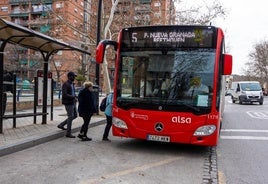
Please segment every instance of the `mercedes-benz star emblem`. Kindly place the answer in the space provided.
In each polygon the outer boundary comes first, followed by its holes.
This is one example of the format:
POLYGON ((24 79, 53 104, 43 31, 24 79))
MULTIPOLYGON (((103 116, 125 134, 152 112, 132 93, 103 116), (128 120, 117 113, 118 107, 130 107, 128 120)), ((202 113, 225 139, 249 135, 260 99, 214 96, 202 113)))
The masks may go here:
POLYGON ((155 130, 158 132, 162 131, 164 127, 162 123, 159 122, 155 124, 155 130))

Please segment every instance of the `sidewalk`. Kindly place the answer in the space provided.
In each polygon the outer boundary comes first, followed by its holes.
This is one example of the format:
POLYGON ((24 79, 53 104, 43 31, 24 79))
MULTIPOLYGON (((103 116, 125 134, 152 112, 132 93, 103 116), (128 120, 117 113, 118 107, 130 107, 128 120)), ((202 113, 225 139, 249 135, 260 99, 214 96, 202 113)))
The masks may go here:
MULTIPOLYGON (((60 106, 55 106, 53 109, 53 121, 50 121, 50 115, 47 116, 47 124, 41 124, 42 120, 42 116, 37 116, 37 123, 33 125, 33 117, 17 118, 16 121, 17 128, 13 128, 13 119, 4 119, 3 124, 3 134, 0 134, 0 156, 10 154, 40 144, 59 138, 65 136, 65 131, 58 129, 57 126, 58 124, 67 118, 66 112, 64 106, 60 106)), ((95 115, 91 117, 90 127, 98 126, 99 125, 105 123, 105 116, 100 114, 101 115, 95 115)), ((83 122, 82 118, 78 117, 73 121, 72 128, 72 132, 74 133, 79 131, 83 122)), ((22 112, 26 113, 30 110, 25 110, 22 112)), ((50 108, 47 109, 50 114, 50 109, 50 108)), ((5 113, 9 115, 9 112, 5 113)))

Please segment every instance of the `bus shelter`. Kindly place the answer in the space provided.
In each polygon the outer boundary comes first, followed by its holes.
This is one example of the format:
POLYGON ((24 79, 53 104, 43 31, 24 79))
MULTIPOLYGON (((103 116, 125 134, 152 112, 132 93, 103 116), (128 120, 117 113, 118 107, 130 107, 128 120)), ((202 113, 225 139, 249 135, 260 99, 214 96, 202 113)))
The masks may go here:
MULTIPOLYGON (((0 18, 0 97, 4 96, 3 95, 3 84, 4 62, 4 50, 7 44, 7 43, 16 44, 26 48, 32 49, 40 52, 43 58, 43 91, 42 120, 42 124, 47 124, 47 98, 48 76, 48 65, 50 57, 54 54, 61 50, 69 50, 76 51, 90 55, 90 52, 81 48, 74 46, 43 34, 32 30, 11 22, 5 20, 0 18)), ((3 118, 4 114, 0 113, 0 133, 4 132, 3 131, 3 118)), ((3 112, 3 101, 1 98, 0 103, 0 112, 3 112)))

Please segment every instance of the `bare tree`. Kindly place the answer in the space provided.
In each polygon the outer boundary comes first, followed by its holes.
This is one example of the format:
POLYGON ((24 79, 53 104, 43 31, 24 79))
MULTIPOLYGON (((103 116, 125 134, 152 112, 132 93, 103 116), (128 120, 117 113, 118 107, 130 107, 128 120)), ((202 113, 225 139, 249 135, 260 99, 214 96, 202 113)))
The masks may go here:
POLYGON ((256 76, 264 80, 264 81, 261 82, 268 81, 268 41, 262 41, 256 44, 255 45, 253 50, 249 55, 249 61, 246 63, 247 69, 245 69, 245 73, 250 76, 256 76))
MULTIPOLYGON (((208 25, 212 22, 218 18, 222 17, 223 18, 226 16, 227 12, 225 9, 218 0, 208 1, 207 0, 199 1, 199 3, 191 6, 186 7, 183 0, 177 0, 176 11, 176 20, 178 24, 193 25, 193 24, 204 25, 208 25)), ((188 3, 190 1, 185 1, 185 3, 188 3)))

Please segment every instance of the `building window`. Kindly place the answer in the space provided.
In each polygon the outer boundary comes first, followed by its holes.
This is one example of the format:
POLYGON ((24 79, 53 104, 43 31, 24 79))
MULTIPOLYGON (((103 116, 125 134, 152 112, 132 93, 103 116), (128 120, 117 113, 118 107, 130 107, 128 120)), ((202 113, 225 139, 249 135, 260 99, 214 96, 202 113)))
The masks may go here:
POLYGON ((6 12, 8 11, 8 7, 3 6, 2 8, 1 6, 1 11, 6 12))
POLYGON ((161 3, 159 2, 157 2, 155 3, 154 4, 155 7, 160 7, 161 5, 161 3))
POLYGON ((57 3, 56 6, 57 9, 65 7, 63 6, 65 5, 61 2, 59 3, 57 3))

